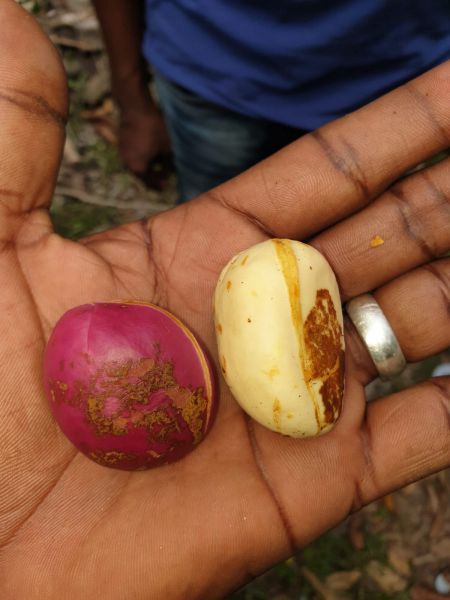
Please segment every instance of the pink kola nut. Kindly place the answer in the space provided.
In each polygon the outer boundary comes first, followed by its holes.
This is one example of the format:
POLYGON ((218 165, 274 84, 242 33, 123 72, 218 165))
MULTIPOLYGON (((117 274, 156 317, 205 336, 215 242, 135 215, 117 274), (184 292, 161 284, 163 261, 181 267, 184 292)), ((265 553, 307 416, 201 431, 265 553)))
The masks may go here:
POLYGON ((153 305, 131 302, 91 304, 77 307, 65 313, 55 326, 47 345, 44 360, 44 386, 53 414, 61 429, 72 443, 87 456, 102 465, 129 470, 146 469, 178 460, 192 450, 204 437, 210 429, 215 413, 215 394, 213 376, 209 362, 194 336, 181 322, 168 312, 153 305))

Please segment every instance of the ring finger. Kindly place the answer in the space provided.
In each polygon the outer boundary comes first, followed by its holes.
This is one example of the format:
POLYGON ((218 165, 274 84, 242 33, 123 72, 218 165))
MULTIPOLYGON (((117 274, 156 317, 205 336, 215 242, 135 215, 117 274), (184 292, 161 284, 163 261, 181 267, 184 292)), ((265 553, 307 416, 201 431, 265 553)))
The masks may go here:
MULTIPOLYGON (((450 306, 450 258, 446 258, 428 264, 414 270, 377 289, 374 295, 395 333, 407 361, 415 362, 437 354, 450 346, 449 310, 450 306)), ((356 367, 356 376, 364 386, 377 376, 376 368, 360 337, 348 319, 347 322, 347 346, 352 362, 356 367)))

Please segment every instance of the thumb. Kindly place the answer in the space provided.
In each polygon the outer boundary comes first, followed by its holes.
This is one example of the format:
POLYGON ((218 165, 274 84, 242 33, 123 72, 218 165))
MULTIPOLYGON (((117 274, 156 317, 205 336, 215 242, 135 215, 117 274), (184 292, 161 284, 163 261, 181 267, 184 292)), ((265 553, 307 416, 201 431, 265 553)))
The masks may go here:
POLYGON ((64 71, 58 53, 32 17, 12 0, 3 0, 0 4, 0 53, 1 59, 0 68, 0 242, 13 239, 18 228, 23 221, 23 217, 35 209, 49 204, 53 190, 62 152, 67 108, 67 96, 64 71))

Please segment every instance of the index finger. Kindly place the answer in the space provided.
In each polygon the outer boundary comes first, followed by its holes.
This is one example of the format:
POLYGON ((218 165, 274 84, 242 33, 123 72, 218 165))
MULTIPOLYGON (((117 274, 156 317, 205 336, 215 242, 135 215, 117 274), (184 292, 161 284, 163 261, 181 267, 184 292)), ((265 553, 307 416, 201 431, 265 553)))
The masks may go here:
POLYGON ((296 239, 308 237, 365 206, 405 172, 430 157, 450 146, 450 60, 364 107, 307 135, 234 179, 214 189, 211 194, 230 208, 244 213, 257 222, 271 235, 296 239))

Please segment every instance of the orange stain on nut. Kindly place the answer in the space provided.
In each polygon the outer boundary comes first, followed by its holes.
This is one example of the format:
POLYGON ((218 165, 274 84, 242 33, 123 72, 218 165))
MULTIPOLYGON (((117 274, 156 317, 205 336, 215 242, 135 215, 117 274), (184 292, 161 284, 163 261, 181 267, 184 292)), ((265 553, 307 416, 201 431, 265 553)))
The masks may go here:
POLYGON ((273 417, 275 428, 279 430, 281 429, 281 406, 280 401, 276 398, 275 397, 273 404, 273 417))
POLYGON ((319 289, 316 293, 316 301, 307 318, 304 325, 307 371, 312 380, 322 380, 322 385, 319 392, 322 398, 324 413, 320 423, 321 428, 336 421, 341 411, 344 382, 344 351, 342 346, 343 334, 331 296, 327 289, 319 289))
POLYGON ((232 286, 232 282, 230 281, 231 280, 227 281, 226 288, 228 292, 230 290, 232 286))

